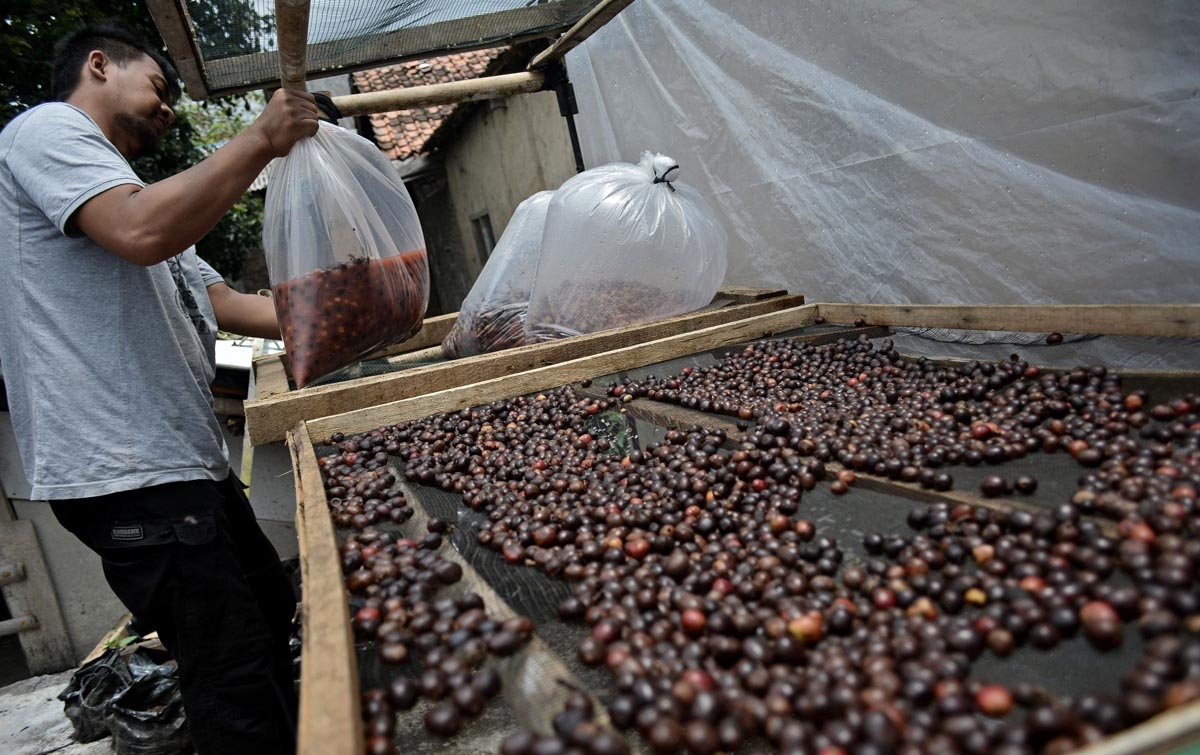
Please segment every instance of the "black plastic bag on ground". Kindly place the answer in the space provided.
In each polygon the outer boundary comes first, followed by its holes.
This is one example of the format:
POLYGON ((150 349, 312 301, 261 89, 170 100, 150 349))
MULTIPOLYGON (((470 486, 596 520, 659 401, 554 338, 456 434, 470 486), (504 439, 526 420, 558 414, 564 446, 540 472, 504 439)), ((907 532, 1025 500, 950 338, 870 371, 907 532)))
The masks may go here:
POLYGON ((182 755, 193 751, 184 713, 176 665, 165 652, 138 648, 130 652, 114 648, 75 671, 67 687, 57 698, 64 702, 64 709, 75 730, 75 738, 81 742, 92 742, 112 734, 114 748, 119 755, 182 755))
POLYGON ((73 674, 66 688, 58 695, 58 699, 64 702, 64 712, 73 725, 77 742, 91 742, 110 735, 105 719, 109 704, 117 696, 129 688, 132 682, 132 676, 125 660, 118 649, 110 649, 99 657, 84 665, 73 674))
POLYGON ((132 679, 131 685, 112 700, 106 721, 114 739, 114 748, 119 755, 185 755, 193 751, 184 711, 175 662, 159 663, 139 649, 127 659, 132 679))

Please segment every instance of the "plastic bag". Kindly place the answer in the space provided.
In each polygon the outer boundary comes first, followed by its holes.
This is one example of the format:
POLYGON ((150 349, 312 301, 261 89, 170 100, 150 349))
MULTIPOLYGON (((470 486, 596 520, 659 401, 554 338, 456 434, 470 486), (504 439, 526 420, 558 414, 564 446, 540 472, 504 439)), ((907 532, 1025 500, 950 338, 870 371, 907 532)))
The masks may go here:
POLYGON ((106 721, 107 709, 113 699, 128 688, 133 680, 125 660, 118 649, 109 649, 102 655, 79 668, 71 677, 66 688, 58 695, 58 699, 64 702, 64 711, 73 726, 76 740, 80 742, 91 742, 110 735, 106 721))
POLYGON ((484 267, 461 306, 459 316, 442 344, 443 353, 452 358, 492 352, 523 345, 526 313, 540 255, 544 225, 553 191, 543 191, 530 196, 518 206, 484 267))
POLYGON ((182 755, 193 750, 184 712, 176 665, 165 652, 155 653, 140 647, 131 652, 113 648, 76 671, 58 699, 64 701, 64 711, 74 727, 76 740, 89 743, 111 735, 117 755, 182 755))
POLYGON ((546 218, 541 254, 526 322, 526 341, 530 343, 629 325, 693 311, 709 304, 724 279, 727 266, 727 237, 715 212, 694 189, 675 182, 680 170, 672 158, 645 152, 639 164, 617 163, 598 167, 573 176, 554 193, 546 218))
POLYGON ((322 122, 316 135, 299 142, 270 172, 264 219, 263 242, 276 309, 292 374, 298 388, 381 348, 408 339, 420 329, 429 298, 429 272, 424 240, 415 207, 395 168, 372 143, 348 130, 322 122))
POLYGON ((171 662, 159 664, 140 650, 129 656, 127 660, 133 683, 113 698, 107 710, 106 723, 113 736, 113 745, 118 755, 188 755, 193 749, 184 711, 176 664, 171 662))

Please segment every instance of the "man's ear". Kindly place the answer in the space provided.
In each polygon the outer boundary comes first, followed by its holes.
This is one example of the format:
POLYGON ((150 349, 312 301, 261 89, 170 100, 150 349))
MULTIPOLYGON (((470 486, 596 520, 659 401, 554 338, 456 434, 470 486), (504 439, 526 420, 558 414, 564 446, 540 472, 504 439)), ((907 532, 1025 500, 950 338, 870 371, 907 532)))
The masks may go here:
POLYGON ((99 50, 94 50, 89 53, 85 63, 85 71, 86 75, 97 81, 103 82, 107 80, 109 67, 111 62, 103 51, 99 50))

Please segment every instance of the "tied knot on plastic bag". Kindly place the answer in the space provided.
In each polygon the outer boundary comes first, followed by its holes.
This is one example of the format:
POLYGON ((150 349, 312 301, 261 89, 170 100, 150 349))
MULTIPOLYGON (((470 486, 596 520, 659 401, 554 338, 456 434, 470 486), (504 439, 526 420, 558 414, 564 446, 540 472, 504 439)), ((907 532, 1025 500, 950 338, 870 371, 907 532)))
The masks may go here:
POLYGON ((76 740, 88 743, 112 735, 114 750, 120 755, 173 755, 193 752, 183 708, 176 664, 161 653, 161 662, 153 653, 141 647, 128 654, 114 648, 77 670, 58 699, 64 702, 64 711, 74 728, 76 740))
POLYGON ((669 156, 644 152, 638 164, 614 163, 587 170, 567 180, 553 195, 546 216, 540 255, 525 325, 526 343, 536 343, 563 337, 628 326, 694 311, 710 304, 723 281, 727 267, 727 236, 717 212, 695 189, 678 181, 681 165, 669 156))
POLYGON ((673 159, 663 155, 656 155, 649 152, 643 152, 640 164, 650 168, 653 176, 653 184, 664 183, 673 193, 675 189, 672 182, 678 179, 680 167, 673 159))

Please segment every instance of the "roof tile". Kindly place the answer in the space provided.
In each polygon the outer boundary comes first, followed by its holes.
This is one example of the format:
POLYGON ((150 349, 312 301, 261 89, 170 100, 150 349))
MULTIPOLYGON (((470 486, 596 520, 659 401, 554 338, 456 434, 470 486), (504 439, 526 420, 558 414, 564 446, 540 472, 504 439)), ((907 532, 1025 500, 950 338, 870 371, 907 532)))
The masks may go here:
MULTIPOLYGON (((414 61, 352 73, 355 86, 359 92, 372 92, 477 78, 484 74, 490 63, 508 48, 497 47, 487 49, 454 54, 414 61)), ((376 141, 390 160, 402 160, 421 154, 428 139, 454 110, 454 106, 433 106, 371 115, 369 117, 376 141)))

